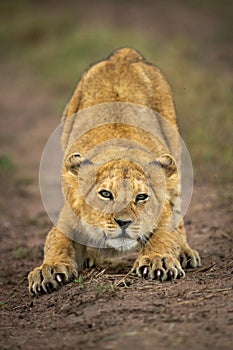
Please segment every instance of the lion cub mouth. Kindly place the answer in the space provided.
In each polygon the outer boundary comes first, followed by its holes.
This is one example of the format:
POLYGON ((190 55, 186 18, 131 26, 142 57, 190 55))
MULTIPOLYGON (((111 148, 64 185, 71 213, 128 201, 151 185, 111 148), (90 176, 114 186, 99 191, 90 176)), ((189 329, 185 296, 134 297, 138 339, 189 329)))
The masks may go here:
POLYGON ((113 248, 118 251, 121 252, 126 252, 131 250, 137 247, 138 246, 138 242, 134 239, 126 237, 121 235, 121 236, 116 237, 108 239, 108 240, 106 243, 106 247, 109 248, 113 248))
POLYGON ((120 252, 125 252, 133 249, 138 245, 138 241, 134 238, 132 238, 128 232, 127 233, 126 229, 122 229, 121 232, 114 236, 108 237, 105 232, 106 246, 106 247, 110 248, 114 248, 116 250, 120 252))
POLYGON ((125 229, 121 229, 123 230, 116 236, 111 239, 125 238, 132 239, 133 239, 125 229))

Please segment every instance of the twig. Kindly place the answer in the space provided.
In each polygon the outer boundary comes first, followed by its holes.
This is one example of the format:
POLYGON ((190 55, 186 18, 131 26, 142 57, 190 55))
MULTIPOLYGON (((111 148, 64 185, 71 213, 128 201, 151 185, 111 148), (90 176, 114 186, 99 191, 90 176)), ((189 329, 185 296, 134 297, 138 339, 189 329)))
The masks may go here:
POLYGON ((233 264, 233 260, 228 263, 222 266, 221 268, 224 268, 232 265, 233 264))
POLYGON ((102 271, 98 273, 95 277, 96 278, 102 275, 103 275, 106 270, 107 269, 103 269, 102 271))
POLYGON ((216 269, 220 270, 221 269, 225 268, 232 265, 233 264, 233 260, 228 263, 222 266, 217 266, 217 263, 214 263, 207 267, 204 267, 193 271, 193 273, 205 272, 208 271, 212 270, 212 268, 216 266, 216 269))
POLYGON ((193 273, 196 273, 209 271, 218 264, 216 263, 211 264, 210 266, 201 268, 193 271, 193 273))
POLYGON ((221 233, 222 236, 230 241, 233 241, 233 238, 231 237, 229 237, 231 236, 224 232, 221 233))
POLYGON ((127 288, 128 288, 128 286, 126 282, 126 278, 129 277, 130 273, 131 275, 131 271, 129 271, 124 277, 117 282, 115 284, 116 287, 122 284, 127 288))

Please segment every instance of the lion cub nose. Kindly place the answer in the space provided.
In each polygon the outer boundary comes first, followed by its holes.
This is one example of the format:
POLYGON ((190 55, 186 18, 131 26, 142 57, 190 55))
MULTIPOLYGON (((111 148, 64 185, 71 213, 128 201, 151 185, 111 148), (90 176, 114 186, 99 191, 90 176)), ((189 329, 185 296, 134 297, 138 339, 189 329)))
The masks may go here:
POLYGON ((125 229, 133 222, 129 220, 129 221, 117 219, 114 219, 120 227, 124 228, 125 229))

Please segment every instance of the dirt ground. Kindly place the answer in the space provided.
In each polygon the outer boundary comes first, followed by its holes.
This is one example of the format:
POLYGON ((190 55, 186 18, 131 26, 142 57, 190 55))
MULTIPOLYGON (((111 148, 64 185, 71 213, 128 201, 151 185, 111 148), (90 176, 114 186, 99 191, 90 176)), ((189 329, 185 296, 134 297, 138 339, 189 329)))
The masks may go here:
POLYGON ((200 251, 203 263, 203 268, 188 271, 185 279, 171 282, 152 282, 133 277, 127 277, 124 284, 120 282, 131 266, 133 257, 124 258, 122 265, 112 264, 93 270, 84 270, 81 274, 82 280, 67 285, 52 294, 32 298, 27 292, 27 273, 42 259, 42 246, 49 223, 45 213, 38 211, 32 220, 29 207, 40 201, 38 193, 31 191, 29 186, 21 185, 14 179, 8 179, 9 187, 1 201, 8 210, 1 212, 1 340, 1 349, 123 349, 188 349, 230 349, 232 344, 232 272, 233 268, 232 253, 232 239, 229 228, 232 224, 229 205, 219 202, 213 189, 204 184, 200 187, 196 187, 186 222, 191 244, 200 251), (203 192, 206 199, 203 204, 203 192), (11 207, 16 209, 10 212, 11 207))
POLYGON ((81 271, 82 278, 63 287, 54 293, 37 297, 31 297, 28 292, 27 273, 41 262, 44 239, 51 225, 41 201, 38 185, 38 168, 42 150, 49 135, 58 124, 59 117, 51 111, 51 102, 56 92, 42 90, 23 74, 17 77, 17 84, 13 84, 15 76, 4 62, 1 67, 0 101, 1 121, 1 151, 12 154, 17 165, 0 172, 0 254, 0 349, 49 349, 147 349, 168 350, 173 349, 208 350, 231 350, 233 341, 233 265, 232 204, 228 196, 221 194, 230 191, 230 184, 225 183, 225 189, 221 192, 210 182, 198 180, 194 187, 193 197, 185 219, 189 243, 201 253, 202 267, 196 270, 188 270, 184 280, 171 281, 163 283, 144 280, 131 276, 121 281, 132 265, 134 256, 126 256, 120 263, 116 262, 92 270, 88 269, 81 271))

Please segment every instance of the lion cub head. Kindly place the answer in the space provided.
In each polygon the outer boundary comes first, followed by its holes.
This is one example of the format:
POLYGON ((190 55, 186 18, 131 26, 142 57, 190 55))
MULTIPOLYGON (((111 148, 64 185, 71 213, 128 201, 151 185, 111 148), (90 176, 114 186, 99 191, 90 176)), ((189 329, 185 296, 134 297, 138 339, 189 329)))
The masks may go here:
MULTIPOLYGON (((147 241, 158 224, 164 207, 174 190, 172 184, 175 183, 174 178, 176 171, 174 160, 170 155, 164 155, 157 161, 142 166, 135 162, 128 159, 116 159, 108 161, 100 165, 91 162, 85 159, 78 152, 70 155, 66 158, 63 176, 63 190, 67 203, 72 210, 79 222, 79 235, 85 235, 87 244, 102 248, 113 248, 120 252, 127 251, 147 241)), ((79 241, 79 236, 75 238, 79 241)))

